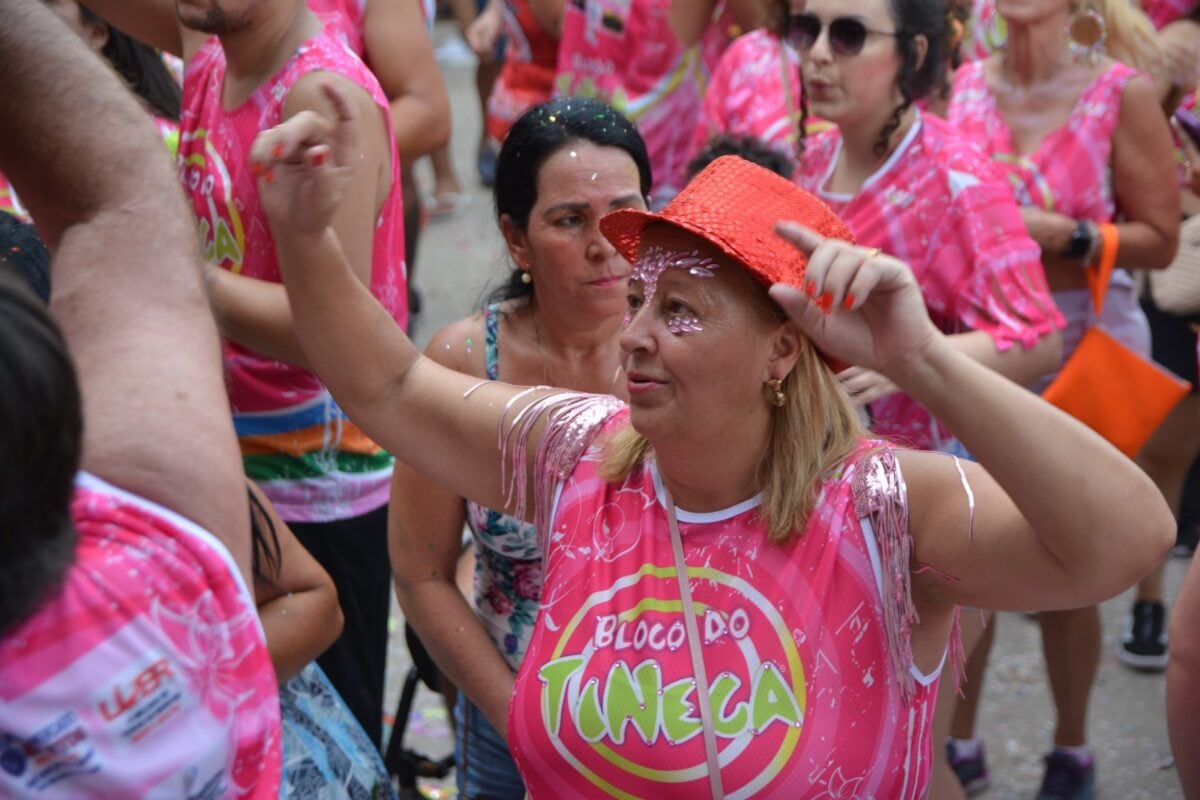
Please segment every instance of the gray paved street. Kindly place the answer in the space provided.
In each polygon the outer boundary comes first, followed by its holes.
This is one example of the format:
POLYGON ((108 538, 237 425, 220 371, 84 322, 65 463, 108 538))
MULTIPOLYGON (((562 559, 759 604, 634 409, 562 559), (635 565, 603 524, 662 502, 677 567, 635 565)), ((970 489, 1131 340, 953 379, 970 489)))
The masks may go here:
MULTIPOLYGON (((453 151, 460 179, 471 196, 470 204, 456 217, 430 221, 422 238, 415 284, 424 296, 425 309, 416 322, 415 337, 421 346, 443 325, 476 309, 486 286, 506 273, 488 193, 479 186, 473 158, 480 123, 473 81, 473 67, 464 63, 444 64, 452 101, 454 117, 453 151)), ((1181 797, 1166 738, 1162 676, 1132 673, 1117 662, 1114 651, 1130 601, 1129 595, 1104 605, 1105 652, 1093 697, 1090 730, 1097 757, 1098 796, 1110 800, 1141 798, 1164 800, 1181 797)), ((992 787, 983 797, 993 800, 1034 798, 1041 775, 1041 757, 1051 741, 1052 706, 1045 682, 1037 623, 1021 615, 1001 615, 998 637, 987 679, 980 726, 989 757, 992 787)), ((431 755, 442 756, 453 747, 443 711, 432 693, 422 689, 406 742, 431 755)), ((396 693, 409 664, 402 636, 394 638, 389 674, 390 709, 394 709, 396 693)), ((1168 597, 1173 597, 1189 562, 1172 559, 1167 571, 1168 597)), ((429 796, 453 797, 449 782, 425 786, 429 796)), ((440 22, 435 39, 443 44, 453 29, 440 22)), ((427 162, 419 165, 420 182, 429 186, 427 162)))

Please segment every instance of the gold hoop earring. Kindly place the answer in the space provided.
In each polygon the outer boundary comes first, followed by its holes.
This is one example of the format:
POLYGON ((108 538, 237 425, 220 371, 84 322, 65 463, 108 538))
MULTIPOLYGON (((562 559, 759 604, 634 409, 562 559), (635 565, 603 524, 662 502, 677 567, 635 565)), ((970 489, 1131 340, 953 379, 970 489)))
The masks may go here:
POLYGON ((1104 53, 1107 39, 1107 25, 1104 16, 1091 7, 1081 7, 1072 14, 1067 23, 1066 32, 1068 50, 1076 60, 1094 64, 1099 56, 1104 53))
POLYGON ((776 407, 782 407, 785 403, 786 397, 782 389, 782 379, 771 379, 766 382, 766 386, 771 393, 771 402, 776 407))

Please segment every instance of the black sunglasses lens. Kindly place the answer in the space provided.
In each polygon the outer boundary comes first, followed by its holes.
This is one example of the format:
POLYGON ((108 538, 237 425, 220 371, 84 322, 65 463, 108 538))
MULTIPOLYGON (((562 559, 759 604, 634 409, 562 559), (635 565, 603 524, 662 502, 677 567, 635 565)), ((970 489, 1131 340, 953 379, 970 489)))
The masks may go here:
POLYGON ((829 32, 830 46, 833 51, 840 55, 849 56, 858 54, 863 48, 868 32, 864 24, 856 19, 848 18, 839 18, 830 23, 829 32))
POLYGON ((788 38, 793 47, 797 49, 806 50, 811 48, 819 37, 822 25, 820 21, 814 15, 806 13, 790 15, 788 27, 788 38))

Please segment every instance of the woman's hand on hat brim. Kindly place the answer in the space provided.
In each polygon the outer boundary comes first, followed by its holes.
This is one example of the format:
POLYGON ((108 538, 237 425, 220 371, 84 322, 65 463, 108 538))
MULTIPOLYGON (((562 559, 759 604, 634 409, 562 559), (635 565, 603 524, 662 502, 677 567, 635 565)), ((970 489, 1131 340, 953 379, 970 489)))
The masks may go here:
POLYGON ((776 232, 808 257, 803 290, 779 283, 770 289, 771 295, 803 333, 826 355, 849 364, 860 366, 887 376, 890 368, 922 352, 938 334, 930 320, 918 285, 908 265, 892 257, 837 239, 827 239, 799 223, 783 221, 776 226, 776 232))

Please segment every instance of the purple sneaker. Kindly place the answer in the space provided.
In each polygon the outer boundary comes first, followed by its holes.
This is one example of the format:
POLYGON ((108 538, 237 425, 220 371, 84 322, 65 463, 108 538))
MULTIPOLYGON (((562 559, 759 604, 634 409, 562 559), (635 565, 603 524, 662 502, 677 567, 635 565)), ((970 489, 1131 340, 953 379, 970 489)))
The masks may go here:
POLYGON ((976 754, 970 757, 960 756, 957 752, 952 742, 946 741, 948 763, 958 778, 968 796, 973 796, 985 790, 989 784, 989 779, 984 751, 981 744, 976 754))

